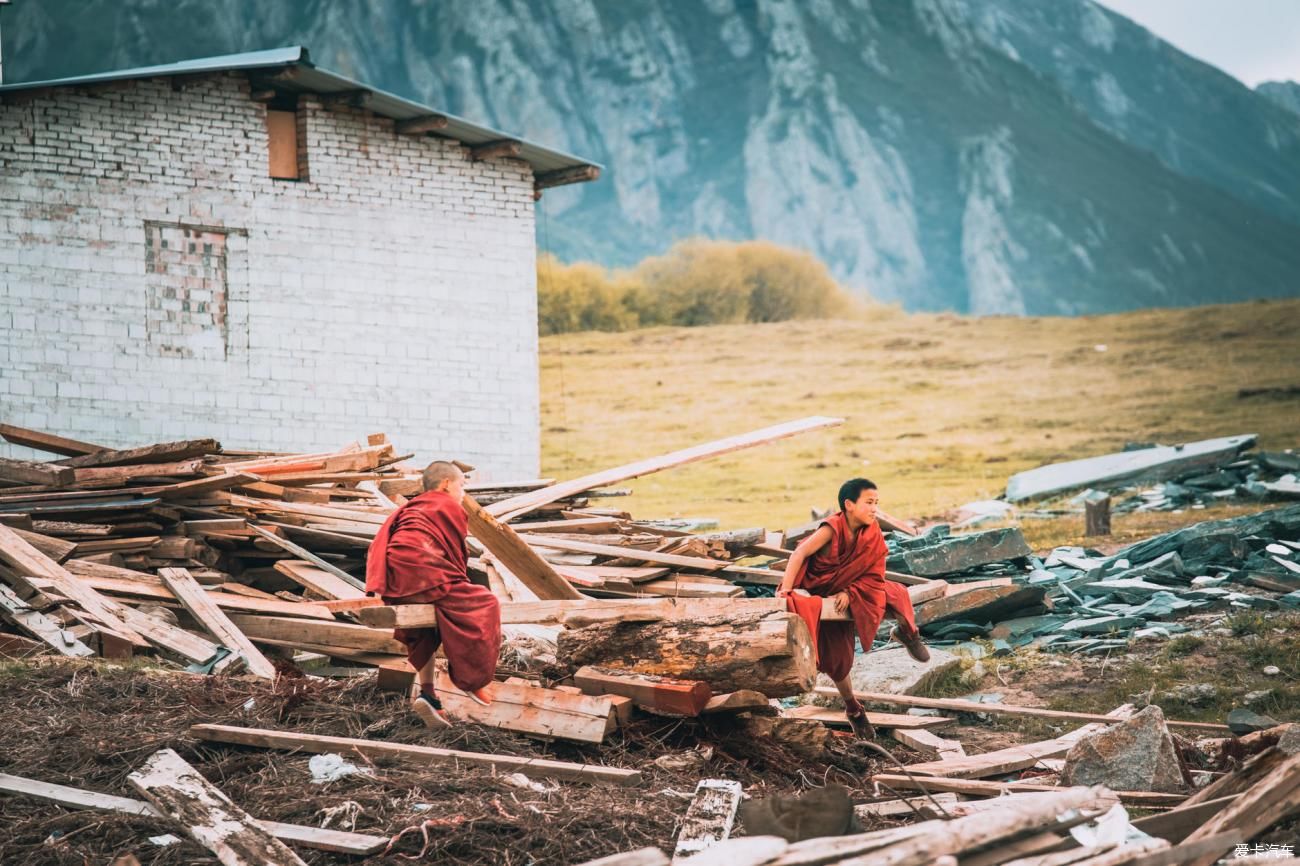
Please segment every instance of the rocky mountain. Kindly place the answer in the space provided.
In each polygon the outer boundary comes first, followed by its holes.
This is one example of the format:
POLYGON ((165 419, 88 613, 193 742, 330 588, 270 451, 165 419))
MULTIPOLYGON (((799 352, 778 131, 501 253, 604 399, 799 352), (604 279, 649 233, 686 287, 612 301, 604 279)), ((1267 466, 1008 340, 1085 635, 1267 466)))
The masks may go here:
POLYGON ((850 287, 911 308, 1018 314, 1071 314, 1300 294, 1300 116, 1088 0, 521 0, 20 0, 3 14, 7 77, 28 80, 289 44, 308 45, 315 61, 375 85, 602 162, 607 173, 594 185, 547 191, 539 212, 539 243, 563 256, 626 265, 685 236, 760 237, 811 249, 850 287))
POLYGON ((1293 81, 1277 81, 1258 84, 1255 91, 1277 104, 1300 115, 1300 83, 1293 81))

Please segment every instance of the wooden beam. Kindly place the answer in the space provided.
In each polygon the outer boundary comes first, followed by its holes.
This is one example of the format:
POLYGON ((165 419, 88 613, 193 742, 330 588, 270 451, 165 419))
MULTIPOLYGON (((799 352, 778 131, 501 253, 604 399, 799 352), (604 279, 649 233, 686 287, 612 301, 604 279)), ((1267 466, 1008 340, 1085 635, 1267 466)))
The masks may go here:
POLYGON ((190 735, 204 741, 314 753, 336 752, 347 755, 358 755, 370 758, 388 758, 423 766, 441 766, 462 764, 494 767, 504 772, 520 771, 530 776, 549 777, 596 783, 635 785, 641 783, 640 771, 594 765, 578 764, 554 760, 472 752, 361 739, 303 734, 299 733, 221 725, 199 724, 189 728, 190 735))
POLYGON ((202 439, 162 443, 125 450, 106 450, 71 458, 61 461, 61 465, 79 468, 144 463, 166 463, 220 452, 220 443, 212 439, 202 439))
POLYGON ((564 599, 580 600, 585 598, 510 527, 499 521, 488 510, 481 507, 469 494, 465 494, 462 504, 467 514, 470 533, 525 586, 543 600, 564 599))
POLYGON ((456 688, 445 671, 440 670, 435 686, 446 711, 453 717, 523 734, 588 743, 600 743, 617 727, 613 705, 609 698, 567 692, 524 683, 494 682, 487 687, 492 702, 486 707, 475 702, 456 688))
POLYGON ((1186 843, 1192 843, 1231 831, 1233 835, 1222 846, 1190 862, 1190 866, 1210 866, 1237 841, 1251 839, 1271 826, 1300 810, 1300 754, 1286 757, 1273 771, 1186 837, 1186 843))
POLYGON ((76 638, 72 632, 64 628, 41 612, 31 607, 6 586, 0 584, 0 618, 9 620, 22 631, 40 641, 61 655, 69 657, 86 657, 95 655, 94 651, 76 638))
POLYGON ((230 617, 233 624, 248 637, 257 642, 272 640, 293 645, 300 643, 345 647, 366 652, 403 656, 407 653, 405 645, 393 639, 391 631, 341 622, 332 622, 284 617, 234 614, 230 617))
POLYGON ((31 461, 0 458, 0 481, 51 486, 65 486, 73 483, 75 479, 75 470, 67 467, 31 461))
POLYGON ((171 500, 191 498, 200 498, 209 493, 248 485, 260 481, 259 476, 248 473, 234 473, 227 475, 217 475, 153 488, 156 495, 165 500, 171 500))
MULTIPOLYGON (((274 615, 333 621, 333 612, 325 603, 309 602, 292 602, 275 597, 267 598, 228 591, 205 590, 208 598, 222 610, 244 613, 274 615)), ((112 595, 154 600, 166 603, 178 603, 174 594, 159 580, 149 582, 82 574, 82 580, 95 589, 112 595)), ((85 560, 73 560, 72 563, 81 563, 85 560)), ((99 565, 95 563, 85 563, 91 566, 99 565)))
POLYGON ((706 572, 718 571, 728 566, 728 562, 703 557, 664 553, 627 546, 609 545, 564 538, 559 538, 543 534, 535 535, 526 534, 518 536, 530 546, 559 551, 587 553, 603 556, 657 563, 682 568, 689 568, 706 572))
POLYGON ((534 188, 538 191, 553 187, 596 180, 600 177, 600 169, 593 165, 583 165, 544 172, 535 175, 534 188))
MULTIPOLYGON (((952 712, 1001 714, 1046 719, 1086 722, 1114 723, 1115 719, 1109 715, 1055 710, 996 703, 985 703, 956 699, 932 698, 908 695, 855 691, 855 698, 868 703, 885 704, 909 707, 936 709, 952 712)), ((1229 733, 1227 726, 1214 723, 1167 721, 1167 726, 1229 733)), ((816 690, 818 694, 833 697, 839 694, 834 689, 823 687, 816 690)))
POLYGON ((230 620, 211 599, 208 593, 185 568, 164 568, 159 570, 159 576, 186 610, 221 644, 244 658, 246 668, 253 675, 274 681, 276 674, 275 667, 230 620))
POLYGON ((364 583, 341 569, 329 563, 302 547, 255 524, 249 523, 248 528, 261 537, 280 548, 326 572, 348 586, 363 593, 365 589, 364 583))
POLYGON ((960 742, 943 738, 929 730, 896 729, 890 734, 893 739, 931 759, 945 760, 966 757, 966 753, 960 742))
MULTIPOLYGON (((70 809, 79 809, 162 818, 162 814, 149 802, 94 791, 90 791, 8 774, 0 773, 0 793, 30 797, 51 802, 70 809)), ((313 849, 364 856, 377 853, 386 847, 390 837, 369 835, 258 819, 258 823, 264 826, 278 839, 313 849)))
POLYGON ((484 143, 470 147, 470 158, 475 161, 482 161, 505 157, 519 157, 522 151, 522 143, 516 140, 505 139, 484 143))
POLYGON ((44 578, 53 586, 58 595, 75 602, 80 608, 80 617, 97 630, 106 631, 119 639, 140 647, 149 646, 146 641, 114 614, 108 600, 29 544, 11 528, 0 524, 0 560, 9 565, 18 573, 17 582, 35 590, 24 576, 44 578))
MULTIPOLYGON (((906 729, 919 730, 950 726, 956 723, 955 718, 936 716, 917 716, 871 711, 867 711, 867 717, 870 724, 881 729, 894 730, 906 729)), ((782 712, 782 717, 820 722, 827 725, 848 727, 849 723, 844 710, 810 705, 801 705, 782 712)))
POLYGON ((38 431, 0 423, 0 436, 10 443, 50 453, 72 457, 85 455, 100 451, 108 450, 105 446, 97 445, 38 431))
POLYGON ((355 586, 356 581, 350 582, 343 580, 333 573, 307 562, 291 560, 279 560, 274 565, 275 570, 307 589, 330 600, 367 599, 364 589, 355 586))
POLYGON ((576 671, 573 677, 574 685, 590 696, 610 694, 631 698, 635 704, 658 713, 692 717, 700 714, 713 696, 708 684, 700 681, 675 679, 624 671, 605 670, 595 667, 587 666, 576 671))
POLYGON ((157 751, 140 769, 128 775, 128 782, 149 801, 158 812, 174 821, 194 840, 215 854, 223 866, 307 866, 288 847, 208 781, 171 749, 157 751))
MULTIPOLYGON (((1044 785, 1021 782, 1001 782, 958 778, 909 776, 901 774, 875 774, 871 778, 874 783, 886 789, 937 792, 948 792, 973 796, 996 797, 1006 793, 1033 792, 1060 792, 1062 788, 1052 785, 1044 785)), ((1139 792, 1115 792, 1121 802, 1129 805, 1153 807, 1178 805, 1185 799, 1184 795, 1137 791, 1139 792)))
POLYGON ((542 506, 579 493, 671 468, 761 445, 799 434, 842 424, 844 419, 813 416, 690 447, 666 454, 641 460, 542 488, 493 503, 486 510, 494 516, 509 521, 542 506))
POLYGON ((372 91, 364 89, 357 89, 345 91, 317 94, 323 106, 343 106, 357 108, 364 108, 368 107, 373 96, 372 91))
POLYGON ((279 94, 279 91, 271 87, 263 87, 253 84, 250 88, 249 97, 251 101, 264 104, 269 103, 275 100, 279 94))
POLYGON ((398 121, 395 125, 395 133, 402 135, 421 135, 446 128, 449 123, 449 117, 439 114, 432 114, 398 121))

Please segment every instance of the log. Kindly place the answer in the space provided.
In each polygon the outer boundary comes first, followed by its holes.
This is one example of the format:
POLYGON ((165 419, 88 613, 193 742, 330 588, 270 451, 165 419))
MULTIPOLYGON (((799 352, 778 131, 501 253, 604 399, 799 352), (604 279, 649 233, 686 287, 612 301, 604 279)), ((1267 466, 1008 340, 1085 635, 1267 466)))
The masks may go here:
POLYGON ((172 749, 163 749, 156 753, 138 770, 130 774, 128 780, 159 812, 177 822, 189 836, 215 854, 223 866, 307 866, 288 847, 202 776, 172 749))
POLYGON ((707 682, 715 693, 751 689, 772 697, 788 697, 811 690, 816 674, 808 628, 799 617, 781 611, 707 619, 666 621, 651 623, 608 623, 561 631, 558 640, 558 662, 573 671, 587 665, 707 682))
POLYGON ((1111 500, 1109 495, 1102 491, 1094 491, 1084 498, 1085 512, 1085 535, 1090 537, 1095 536, 1107 536, 1111 534, 1111 500))
POLYGON ((574 684, 588 695, 617 695, 630 698, 636 705, 659 713, 692 717, 700 714, 713 696, 707 682, 681 680, 645 674, 605 670, 589 666, 579 669, 574 675, 574 684))
POLYGON ((633 785, 641 783, 640 771, 543 759, 473 752, 371 740, 305 734, 294 732, 208 724, 191 725, 190 736, 207 741, 318 754, 331 752, 375 758, 389 758, 421 766, 454 766, 458 764, 493 767, 506 772, 522 772, 530 776, 559 778, 585 782, 633 785))

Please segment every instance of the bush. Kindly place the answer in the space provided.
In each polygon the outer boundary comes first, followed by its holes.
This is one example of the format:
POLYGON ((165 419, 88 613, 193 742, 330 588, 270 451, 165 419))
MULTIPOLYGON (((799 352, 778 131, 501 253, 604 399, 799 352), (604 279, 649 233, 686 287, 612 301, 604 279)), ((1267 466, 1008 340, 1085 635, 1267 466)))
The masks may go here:
POLYGON ((748 322, 772 322, 806 318, 827 318, 847 312, 858 303, 835 282, 823 264, 808 253, 761 241, 732 243, 697 240, 679 242, 663 255, 648 258, 628 271, 610 271, 592 263, 563 264, 548 254, 538 259, 539 325, 542 335, 587 330, 616 331, 655 325, 691 326, 748 322))

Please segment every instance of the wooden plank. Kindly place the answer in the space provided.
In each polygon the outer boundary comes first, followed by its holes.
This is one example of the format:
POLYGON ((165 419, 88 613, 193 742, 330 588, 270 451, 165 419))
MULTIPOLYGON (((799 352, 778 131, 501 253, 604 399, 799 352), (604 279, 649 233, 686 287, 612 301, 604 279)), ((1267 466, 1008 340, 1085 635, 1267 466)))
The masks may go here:
POLYGON ((694 796, 682 820, 673 855, 673 863, 683 862, 729 838, 735 822, 743 795, 742 785, 738 781, 714 779, 705 779, 698 782, 694 796))
POLYGON ((918 730, 896 729, 891 733, 893 739, 919 752, 929 758, 941 760, 948 760, 967 756, 960 742, 942 738, 928 730, 918 730))
POLYGON ((274 565, 275 570, 311 591, 329 599, 338 600, 366 598, 364 587, 358 588, 352 583, 344 581, 331 572, 317 567, 310 563, 290 560, 279 560, 274 565))
POLYGON ((648 474, 764 444, 813 430, 836 426, 843 423, 843 419, 814 416, 710 442, 605 470, 509 498, 492 504, 486 510, 493 516, 509 521, 549 503, 593 489, 628 480, 648 474))
POLYGON ((0 617, 9 620, 23 632, 32 636, 61 655, 69 657, 87 657, 95 655, 94 651, 76 638, 72 632, 62 627, 43 613, 32 608, 5 585, 0 585, 0 617))
MULTIPOLYGON (((0 792, 11 795, 27 796, 51 802, 72 809, 83 809, 162 818, 161 813, 152 805, 145 801, 75 788, 23 777, 0 773, 0 792)), ((314 849, 362 856, 377 853, 386 847, 390 837, 327 829, 258 819, 258 823, 264 826, 278 839, 314 849)))
POLYGON ((0 423, 0 437, 11 443, 32 449, 65 456, 79 456, 109 449, 103 446, 87 443, 56 435, 0 423))
POLYGON ((222 725, 200 724, 189 728, 190 735, 205 741, 315 753, 337 752, 346 755, 358 755, 370 758, 388 758, 424 766, 468 765, 493 767, 505 772, 519 771, 531 776, 558 778, 596 783, 635 785, 641 783, 640 771, 617 768, 498 754, 490 754, 351 738, 313 735, 290 732, 222 725))
POLYGON ((470 533, 525 586, 542 600, 567 599, 579 600, 585 598, 510 527, 499 521, 466 493, 462 503, 467 513, 470 533))
POLYGON ((136 478, 164 478, 176 476, 198 475, 204 464, 201 458, 187 460, 164 464, 142 464, 106 467, 74 469, 76 486, 114 486, 136 478))
POLYGON ((1180 842, 1208 820, 1236 799, 1240 795, 1235 794, 1193 803, 1191 798, 1180 806, 1165 812, 1147 816, 1132 821, 1134 827, 1150 835, 1163 838, 1175 844, 1180 842))
POLYGON ((878 802, 855 804, 854 809, 855 815, 861 819, 907 816, 940 817, 936 806, 946 809, 960 803, 958 795, 951 793, 941 792, 928 796, 905 798, 899 798, 878 802))
POLYGON ((119 450, 104 450, 75 457, 60 461, 62 465, 77 468, 109 466, 143 463, 166 463, 220 452, 220 443, 212 439, 199 439, 155 444, 138 448, 119 450))
POLYGON ((518 536, 530 546, 551 550, 586 553, 617 558, 657 563, 682 568, 690 568, 707 572, 717 571, 728 566, 726 561, 694 556, 662 553, 655 551, 615 545, 609 545, 543 535, 525 535, 518 536))
POLYGON ((741 712, 769 708, 769 699, 760 692, 752 690, 739 690, 718 695, 711 698, 702 711, 703 715, 741 712))
POLYGON ((30 484, 54 486, 65 486, 73 483, 75 479, 75 471, 67 467, 33 461, 17 460, 6 458, 0 458, 0 481, 12 482, 18 484, 30 484))
MULTIPOLYGON (((198 635, 170 624, 163 620, 110 599, 105 599, 122 620, 154 646, 195 664, 206 665, 218 654, 219 647, 198 635)), ((227 656, 216 663, 212 671, 221 672, 233 666, 237 660, 237 656, 227 656)))
POLYGON ((248 671, 255 676, 272 680, 276 679, 276 668, 229 619, 209 596, 208 592, 183 568, 164 568, 159 570, 159 577, 185 608, 219 643, 242 656, 248 671))
POLYGON ((690 717, 699 715, 713 696, 709 684, 699 681, 681 680, 623 671, 610 671, 589 666, 578 669, 573 676, 574 684, 588 695, 617 695, 629 698, 637 705, 656 712, 690 717))
MULTIPOLYGON (((932 698, 918 696, 854 691, 855 697, 864 702, 910 707, 937 709, 952 712, 1001 714, 1027 717, 1085 722, 1114 723, 1114 718, 1109 715, 1028 707, 999 703, 985 703, 956 699, 932 698)), ((1210 723, 1175 721, 1166 721, 1167 726, 1229 733, 1226 725, 1210 723)), ((839 693, 830 687, 818 688, 816 693, 834 697, 839 693)))
POLYGON ((247 527, 261 537, 295 556, 328 573, 347 585, 363 593, 365 588, 364 582, 320 558, 291 541, 264 529, 250 522, 247 527))
POLYGON ((62 563, 73 555, 80 543, 46 535, 39 532, 14 528, 13 531, 21 538, 44 555, 56 563, 62 563))
MULTIPOLYGON (((886 789, 899 790, 914 790, 934 792, 948 792, 966 795, 996 797, 1006 793, 1031 792, 1058 792, 1064 789, 1056 786, 1017 782, 1000 782, 932 776, 920 777, 897 774, 876 774, 871 777, 873 782, 886 789)), ((1140 792, 1115 792, 1122 802, 1128 805, 1153 807, 1178 805, 1186 798, 1182 795, 1140 792)))
POLYGON ((142 767, 128 775, 128 782, 162 814, 178 823, 191 838, 215 854, 223 866, 307 866, 288 847, 202 776, 172 749, 163 749, 151 756, 142 767))
MULTIPOLYGON (((1188 836, 1185 843, 1192 843, 1231 831, 1234 839, 1239 841, 1251 839, 1271 826, 1300 810, 1300 754, 1287 757, 1272 771, 1188 836)), ((1233 843, 1231 838, 1223 846, 1191 861, 1189 866, 1211 866, 1233 843)))
POLYGON ((43 578, 53 585, 58 595, 76 602, 81 607, 81 616, 92 626, 132 645, 142 647, 149 645, 146 641, 114 614, 108 600, 29 544, 11 528, 0 525, 0 559, 19 573, 18 582, 25 583, 23 575, 43 578))
MULTIPOLYGON (((947 717, 927 717, 867 711, 867 719, 874 727, 891 730, 908 729, 924 729, 951 726, 956 723, 955 719, 947 717)), ((829 725, 849 727, 849 723, 844 710, 808 705, 802 705, 782 712, 783 717, 816 721, 829 725)))
POLYGON ((456 688, 444 670, 440 669, 435 686, 446 711, 453 717, 523 734, 590 743, 601 743, 617 726, 610 698, 578 694, 521 683, 495 682, 487 686, 492 702, 487 706, 482 706, 466 696, 456 688))
POLYGON ((250 639, 260 642, 270 639, 295 645, 299 643, 345 647, 361 651, 405 656, 406 646, 392 638, 391 631, 346 623, 271 616, 235 615, 229 617, 234 625, 250 639))
MULTIPOLYGON (((256 595, 237 594, 232 591, 207 590, 207 597, 222 610, 244 613, 264 614, 334 621, 333 611, 323 603, 286 601, 276 597, 266 598, 256 595)), ((155 600, 167 603, 177 602, 174 594, 161 581, 147 582, 110 578, 82 577, 86 583, 98 590, 115 595, 155 600)))
POLYGON ((202 497, 210 493, 240 487, 260 481, 258 476, 246 473, 235 473, 237 474, 217 475, 153 488, 157 495, 164 500, 172 500, 202 497))

